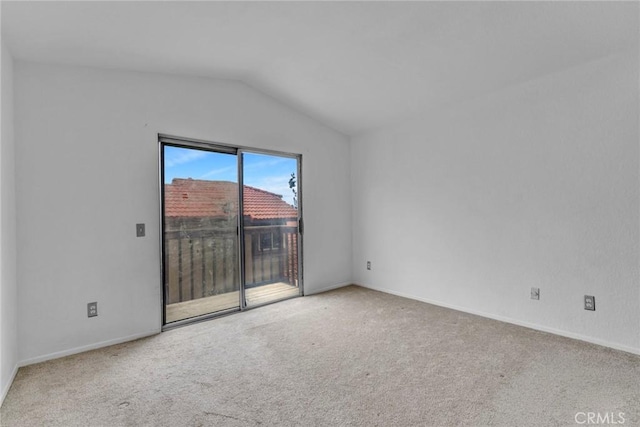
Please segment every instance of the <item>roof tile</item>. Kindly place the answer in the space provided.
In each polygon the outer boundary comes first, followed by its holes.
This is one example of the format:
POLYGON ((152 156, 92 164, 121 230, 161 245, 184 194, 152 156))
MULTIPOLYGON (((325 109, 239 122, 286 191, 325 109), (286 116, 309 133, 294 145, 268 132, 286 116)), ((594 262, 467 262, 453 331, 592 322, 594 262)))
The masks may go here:
MULTIPOLYGON (((227 217, 237 209, 237 183, 225 181, 214 181, 174 178, 171 183, 164 186, 165 208, 165 216, 170 217, 227 217)), ((282 199, 282 196, 271 192, 244 185, 244 215, 253 220, 286 219, 295 219, 298 215, 297 210, 282 199)))

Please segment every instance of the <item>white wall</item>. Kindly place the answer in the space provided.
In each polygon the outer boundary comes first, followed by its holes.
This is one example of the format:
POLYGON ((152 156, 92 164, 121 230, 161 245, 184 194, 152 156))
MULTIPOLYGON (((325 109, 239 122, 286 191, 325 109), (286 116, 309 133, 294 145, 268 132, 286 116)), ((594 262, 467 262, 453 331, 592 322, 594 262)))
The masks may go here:
POLYGON ((17 207, 18 213, 19 330, 21 363, 28 363, 156 332, 161 328, 161 299, 157 133, 161 133, 302 154, 305 221, 305 286, 307 294, 350 281, 351 253, 349 182, 349 151, 347 138, 288 108, 242 84, 231 81, 45 65, 15 61, 17 207), (86 302, 98 301, 99 317, 90 319, 86 315, 86 302), (135 223, 147 223, 147 237, 135 238, 135 223))
POLYGON ((17 324, 17 280, 16 257, 16 220, 15 197, 15 172, 13 100, 13 60, 5 44, 1 42, 1 130, 0 153, 0 406, 4 399, 17 369, 18 355, 17 324))
POLYGON ((634 51, 618 54, 489 95, 353 139, 351 148, 353 208, 353 275, 356 282, 370 287, 635 352, 640 352, 639 219, 639 149, 638 52, 634 51), (583 310, 583 295, 596 295, 596 312, 583 310), (541 301, 530 300, 530 287, 541 288, 541 301), (372 260, 372 271, 366 271, 366 260, 372 260))

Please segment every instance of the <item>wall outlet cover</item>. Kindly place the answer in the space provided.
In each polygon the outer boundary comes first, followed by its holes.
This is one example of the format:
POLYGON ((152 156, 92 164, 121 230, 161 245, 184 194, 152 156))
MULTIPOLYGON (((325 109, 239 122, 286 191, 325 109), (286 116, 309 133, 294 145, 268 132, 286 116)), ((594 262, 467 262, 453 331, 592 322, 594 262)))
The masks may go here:
POLYGON ((584 309, 587 310, 591 311, 595 311, 595 296, 585 295, 584 298, 584 309))
POLYGON ((95 317, 98 315, 97 308, 97 302, 91 302, 87 304, 87 313, 88 317, 95 317))

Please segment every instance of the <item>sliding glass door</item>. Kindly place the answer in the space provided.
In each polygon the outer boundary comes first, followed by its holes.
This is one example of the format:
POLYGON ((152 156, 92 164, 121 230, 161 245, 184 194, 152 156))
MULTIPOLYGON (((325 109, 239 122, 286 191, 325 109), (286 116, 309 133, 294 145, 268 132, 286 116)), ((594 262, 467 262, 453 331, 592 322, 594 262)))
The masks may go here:
POLYGON ((165 311, 165 324, 212 313, 240 308, 239 293, 240 289, 238 227, 238 204, 237 160, 235 154, 215 152, 187 147, 163 145, 164 171, 163 236, 165 311))
POLYGON ((161 166, 164 325, 176 324, 268 303, 302 294, 301 279, 301 238, 299 227, 301 223, 300 192, 300 157, 295 155, 267 153, 160 136, 161 166))
POLYGON ((242 211, 244 251, 244 270, 245 299, 248 306, 257 305, 300 294, 299 282, 298 231, 300 214, 299 207, 299 189, 298 185, 299 167, 297 158, 277 155, 248 152, 242 152, 242 164, 243 198, 242 211))

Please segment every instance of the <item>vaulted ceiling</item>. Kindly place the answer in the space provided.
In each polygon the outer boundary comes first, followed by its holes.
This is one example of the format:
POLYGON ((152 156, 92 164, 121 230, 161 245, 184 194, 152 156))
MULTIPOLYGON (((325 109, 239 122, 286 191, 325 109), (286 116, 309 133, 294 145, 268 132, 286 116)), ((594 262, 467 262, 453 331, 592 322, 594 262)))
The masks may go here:
POLYGON ((349 136, 395 122, 419 112, 467 99, 628 49, 638 49, 639 5, 635 2, 253 2, 2 2, 2 37, 16 59, 64 64, 213 77, 239 80, 349 136))

